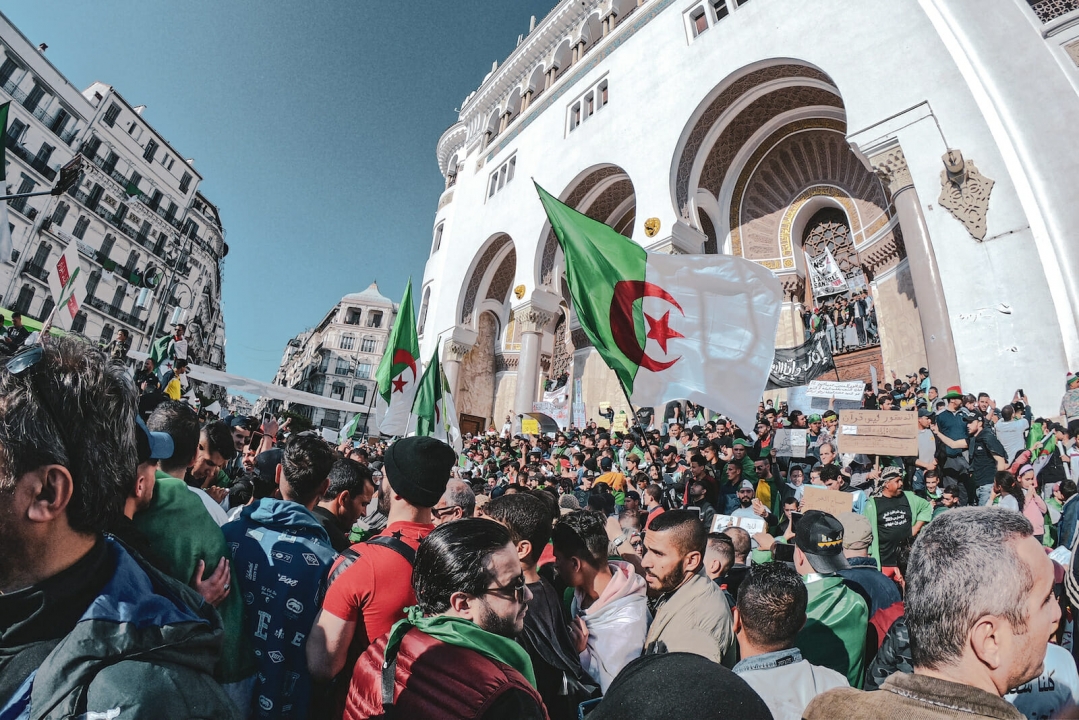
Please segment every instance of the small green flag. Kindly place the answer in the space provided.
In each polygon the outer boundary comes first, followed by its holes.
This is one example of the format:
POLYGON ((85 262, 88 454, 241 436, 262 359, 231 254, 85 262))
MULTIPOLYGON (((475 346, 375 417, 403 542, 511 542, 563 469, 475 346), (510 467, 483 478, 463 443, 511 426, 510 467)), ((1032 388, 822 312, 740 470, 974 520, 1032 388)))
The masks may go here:
POLYGON ((158 339, 152 343, 150 357, 154 364, 155 369, 160 367, 163 361, 167 358, 169 346, 172 337, 167 335, 158 339))
POLYGON ((442 426, 442 395, 443 385, 437 345, 432 357, 424 371, 419 384, 413 405, 412 412, 416 420, 416 435, 423 436, 429 436, 446 433, 436 433, 442 426))
POLYGON ((140 196, 144 194, 138 187, 134 182, 128 181, 125 187, 126 194, 130 197, 136 196, 140 196))

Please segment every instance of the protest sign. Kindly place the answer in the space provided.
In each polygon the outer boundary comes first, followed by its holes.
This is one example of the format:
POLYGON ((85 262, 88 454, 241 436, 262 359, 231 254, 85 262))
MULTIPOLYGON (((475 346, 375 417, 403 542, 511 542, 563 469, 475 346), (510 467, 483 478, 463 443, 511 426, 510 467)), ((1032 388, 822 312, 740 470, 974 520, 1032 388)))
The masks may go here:
POLYGON ((763 518, 755 517, 751 518, 717 514, 714 517, 711 532, 721 532, 728 527, 740 527, 744 529, 752 536, 766 530, 766 524, 763 518))
POLYGON ((802 458, 806 457, 807 445, 807 431, 799 429, 781 429, 775 431, 773 446, 777 457, 789 457, 802 458))
POLYGON ((784 388, 804 385, 825 373, 835 368, 830 345, 824 332, 818 331, 809 341, 792 348, 776 348, 767 386, 768 389, 784 388))
POLYGON ((894 456, 914 456, 918 454, 918 436, 919 430, 916 413, 910 411, 842 410, 839 414, 838 443, 840 453, 858 453, 894 456))
POLYGON ((805 253, 810 276, 813 295, 817 298, 845 292, 849 289, 846 279, 830 251, 826 248, 825 252, 815 257, 805 253))
POLYGON ((522 418, 521 429, 522 434, 529 435, 538 435, 540 432, 540 425, 538 420, 533 418, 524 417, 522 418))
POLYGON ((828 399, 832 398, 851 401, 862 401, 865 385, 864 381, 850 381, 846 382, 815 380, 808 383, 807 395, 812 398, 823 398, 828 399))
POLYGON ((807 484, 804 485, 802 505, 803 511, 818 510, 825 512, 837 517, 842 513, 852 511, 853 501, 853 494, 807 484))
POLYGON ((807 451, 807 432, 799 430, 791 431, 791 456, 797 458, 802 458, 806 457, 807 451))

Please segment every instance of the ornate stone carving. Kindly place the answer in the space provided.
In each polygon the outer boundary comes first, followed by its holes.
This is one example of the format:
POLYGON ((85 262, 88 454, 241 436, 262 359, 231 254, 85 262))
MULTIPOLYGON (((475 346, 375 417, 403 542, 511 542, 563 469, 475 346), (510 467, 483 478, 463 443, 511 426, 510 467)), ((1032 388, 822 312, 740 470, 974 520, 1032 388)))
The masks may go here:
POLYGON ((905 256, 905 249, 899 225, 897 224, 890 233, 873 245, 870 250, 862 254, 862 269, 866 276, 867 281, 872 281, 880 274, 890 269, 899 263, 905 256))
POLYGON ((516 272, 516 255, 515 250, 511 250, 511 252, 506 256, 490 281, 488 291, 486 295, 486 299, 493 299, 499 302, 505 302, 509 296, 510 287, 516 272))
POLYGON ((571 343, 575 351, 592 347, 592 344, 584 330, 579 327, 571 331, 571 343))
POLYGON ((1028 1, 1041 22, 1044 24, 1072 11, 1079 10, 1079 0, 1028 0, 1028 1))
POLYGON ((461 324, 469 323, 479 290, 479 286, 489 265, 506 244, 512 242, 508 235, 502 234, 496 238, 480 257, 467 286, 460 319, 461 324))
POLYGON ((794 302, 801 302, 805 296, 805 279, 795 274, 780 275, 780 278, 785 298, 789 301, 794 302))
POLYGON ((971 236, 980 241, 984 239, 987 231, 986 218, 990 194, 995 182, 979 172, 972 161, 965 160, 959 150, 949 150, 943 157, 945 169, 941 171, 941 179, 942 191, 937 201, 966 227, 971 236))
POLYGON ((443 346, 443 362, 456 361, 460 363, 464 358, 472 348, 472 346, 455 340, 452 340, 443 346))
POLYGON ((902 149, 898 147, 894 147, 871 158, 870 162, 893 198, 905 189, 913 187, 913 180, 902 149))
POLYGON ((519 361, 519 355, 516 353, 508 353, 504 354, 500 353, 495 355, 495 373, 506 372, 516 372, 519 361))
POLYGON ((541 354, 540 359, 540 366, 541 370, 545 375, 549 375, 551 368, 551 363, 552 359, 551 355, 545 354, 541 354))
POLYGON ((521 327, 521 333, 541 333, 552 323, 556 320, 556 315, 552 313, 533 306, 529 306, 517 311, 515 316, 517 324, 521 327))

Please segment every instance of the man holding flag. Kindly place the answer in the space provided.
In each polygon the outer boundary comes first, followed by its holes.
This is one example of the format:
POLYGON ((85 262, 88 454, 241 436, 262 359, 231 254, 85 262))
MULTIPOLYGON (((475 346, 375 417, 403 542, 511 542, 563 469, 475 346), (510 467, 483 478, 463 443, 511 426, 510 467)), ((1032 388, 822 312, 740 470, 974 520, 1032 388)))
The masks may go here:
POLYGON ((772 364, 782 294, 779 281, 763 266, 740 258, 720 255, 690 256, 648 253, 640 245, 558 201, 537 185, 537 190, 565 256, 566 276, 577 316, 587 336, 619 380, 632 405, 659 407, 674 399, 684 399, 727 414, 741 426, 750 428, 772 364))
POLYGON ((419 349, 412 297, 412 286, 410 277, 384 353, 376 371, 377 391, 375 419, 379 432, 385 435, 405 435, 416 394, 419 377, 418 366, 419 349))

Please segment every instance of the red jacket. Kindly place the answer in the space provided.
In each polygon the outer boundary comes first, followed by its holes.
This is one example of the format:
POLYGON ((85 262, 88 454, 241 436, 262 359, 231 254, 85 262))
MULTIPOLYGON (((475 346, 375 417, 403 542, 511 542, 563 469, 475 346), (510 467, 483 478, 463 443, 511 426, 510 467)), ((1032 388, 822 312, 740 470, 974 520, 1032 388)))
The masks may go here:
MULTIPOLYGON (((446 644, 413 627, 403 638, 398 652, 394 691, 395 717, 404 719, 437 718, 441 720, 484 718, 535 718, 544 720, 548 717, 540 695, 517 670, 506 664, 492 660, 473 650, 446 644)), ((343 719, 354 720, 381 716, 383 712, 381 685, 382 669, 388 634, 369 646, 355 665, 343 719)))

